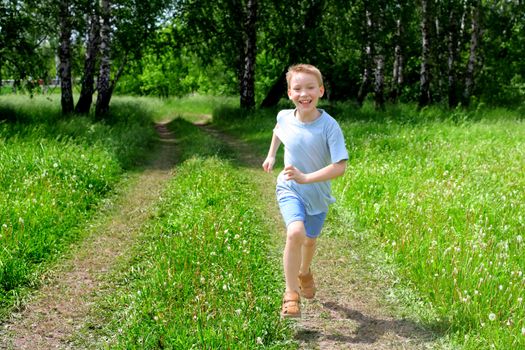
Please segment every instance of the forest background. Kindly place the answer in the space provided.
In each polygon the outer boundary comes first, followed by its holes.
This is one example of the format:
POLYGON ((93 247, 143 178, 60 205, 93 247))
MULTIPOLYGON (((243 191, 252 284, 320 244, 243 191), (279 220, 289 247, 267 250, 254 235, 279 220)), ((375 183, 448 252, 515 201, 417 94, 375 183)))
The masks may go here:
POLYGON ((361 105, 366 98, 373 100, 377 108, 382 108, 387 101, 416 102, 422 107, 435 102, 453 107, 480 103, 500 105, 519 104, 525 96, 525 27, 525 3, 520 0, 448 0, 444 1, 424 0, 345 1, 337 0, 183 0, 177 1, 99 0, 66 0, 50 2, 3 0, 0 6, 0 73, 4 92, 25 89, 33 93, 49 86, 60 85, 63 113, 88 113, 96 91, 96 115, 107 113, 112 94, 167 96, 181 96, 193 93, 240 96, 240 107, 248 109, 273 106, 285 95, 284 73, 289 65, 300 62, 316 64, 324 74, 328 101, 352 100, 361 105), (74 106, 73 92, 80 94, 74 106))
MULTIPOLYGON (((423 325, 466 349, 525 348, 524 263, 523 245, 525 192, 524 132, 525 92, 525 5, 524 1, 434 0, 404 1, 280 0, 182 0, 178 1, 100 0, 22 1, 0 0, 0 147, 0 320, 23 303, 29 292, 42 282, 42 267, 83 236, 82 225, 104 204, 128 171, 134 171, 152 151, 156 136, 151 121, 169 121, 183 155, 164 212, 187 214, 166 216, 136 249, 158 253, 158 264, 125 290, 117 290, 113 310, 125 310, 136 299, 132 317, 115 311, 99 321, 103 333, 117 337, 123 349, 148 338, 154 348, 159 341, 184 339, 186 348, 203 340, 186 336, 201 334, 185 322, 194 319, 192 304, 200 310, 208 343, 231 348, 240 333, 252 347, 281 345, 291 337, 277 318, 281 282, 276 269, 269 284, 266 265, 253 269, 265 274, 239 273, 238 259, 245 259, 247 272, 254 260, 268 265, 265 249, 238 245, 235 256, 226 242, 242 230, 250 239, 246 244, 262 244, 266 234, 257 218, 264 212, 225 222, 226 241, 218 240, 213 224, 228 210, 246 213, 255 201, 250 170, 233 168, 226 156, 233 153, 178 116, 190 111, 181 105, 190 99, 192 120, 212 117, 214 127, 250 144, 254 154, 265 155, 275 121, 275 112, 286 91, 285 72, 292 63, 315 63, 323 72, 327 92, 321 103, 341 124, 350 154, 346 175, 333 185, 338 201, 331 215, 342 229, 330 232, 336 243, 352 246, 351 261, 356 254, 369 254, 368 240, 398 266, 400 279, 383 283, 411 288, 418 294, 397 293, 427 312, 423 325), (205 285, 195 271, 183 264, 185 288, 174 288, 163 294, 169 263, 192 262, 197 254, 210 263, 209 282, 205 285), (164 232, 188 232, 205 213, 211 215, 193 235, 172 235, 166 244, 164 232), (224 287, 229 275, 246 277, 235 281, 236 305, 224 287), (189 242, 208 230, 213 235, 205 249, 189 242), (254 289, 261 294, 249 299, 243 293, 257 277, 254 289), (207 307, 226 317, 208 319, 207 307), (198 298, 202 290, 218 298, 198 298), (216 269, 228 260, 232 270, 216 269), (203 156, 185 162, 185 154, 203 156), (246 302, 254 307, 239 315, 246 302), (148 306, 164 304, 153 314, 148 306), (169 330, 158 326, 168 319, 169 330), (120 334, 122 318, 128 321, 120 334), (219 246, 225 253, 214 255, 219 246)), ((374 254, 368 271, 378 272, 374 254)))

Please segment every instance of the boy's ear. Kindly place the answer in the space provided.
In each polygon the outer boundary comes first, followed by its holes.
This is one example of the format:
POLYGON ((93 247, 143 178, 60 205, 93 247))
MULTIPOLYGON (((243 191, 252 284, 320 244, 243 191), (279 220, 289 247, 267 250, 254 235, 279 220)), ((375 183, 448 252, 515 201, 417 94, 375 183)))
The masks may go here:
POLYGON ((291 91, 288 87, 287 92, 288 98, 291 99, 291 91))
POLYGON ((321 98, 324 94, 325 90, 324 85, 322 86, 320 86, 320 96, 321 98))

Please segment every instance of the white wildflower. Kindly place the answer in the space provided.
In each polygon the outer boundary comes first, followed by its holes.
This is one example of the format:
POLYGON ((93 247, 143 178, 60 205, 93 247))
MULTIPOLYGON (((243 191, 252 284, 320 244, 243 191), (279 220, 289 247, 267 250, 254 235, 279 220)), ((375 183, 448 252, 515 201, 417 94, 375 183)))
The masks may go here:
POLYGON ((496 319, 496 315, 494 313, 490 313, 488 317, 490 321, 494 321, 496 319))

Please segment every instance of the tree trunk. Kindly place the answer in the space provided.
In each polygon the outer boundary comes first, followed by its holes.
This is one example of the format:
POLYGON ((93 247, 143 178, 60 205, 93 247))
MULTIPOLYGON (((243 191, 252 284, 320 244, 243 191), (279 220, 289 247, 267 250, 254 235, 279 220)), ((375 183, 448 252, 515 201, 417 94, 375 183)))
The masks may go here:
POLYGON ((256 38, 257 30, 256 26, 257 14, 257 0, 248 0, 245 27, 244 63, 243 61, 240 97, 240 106, 244 109, 253 109, 255 106, 255 74, 256 52, 256 38))
POLYGON ((479 0, 476 0, 472 6, 472 14, 471 33, 470 50, 466 73, 465 76, 465 88, 463 96, 464 103, 467 107, 470 102, 470 98, 473 90, 474 84, 474 78, 477 59, 477 52, 481 35, 480 24, 479 25, 480 13, 480 7, 481 5, 479 0))
POLYGON ((101 34, 100 51, 101 57, 99 75, 97 85, 98 95, 96 103, 96 109, 95 113, 98 119, 100 118, 109 111, 109 104, 111 96, 110 75, 111 71, 110 50, 110 37, 111 25, 110 21, 111 17, 110 10, 110 0, 101 0, 101 15, 102 19, 101 34))
POLYGON ((279 76, 277 80, 272 86, 264 99, 261 104, 261 108, 266 108, 276 106, 279 102, 282 97, 287 91, 287 84, 286 79, 287 67, 279 76))
POLYGON ((100 45, 100 23, 98 14, 96 8, 90 17, 90 30, 88 40, 86 47, 86 52, 84 66, 84 72, 81 91, 79 99, 75 108, 75 112, 83 114, 88 114, 92 103, 94 88, 94 78, 97 58, 100 45))
POLYGON ((378 40, 378 35, 382 37, 381 33, 383 33, 384 25, 383 10, 380 6, 376 11, 376 18, 375 22, 372 26, 374 29, 375 36, 374 45, 376 54, 374 58, 375 65, 374 76, 374 93, 375 109, 384 109, 384 105, 385 101, 384 96, 384 74, 385 60, 383 46, 382 41, 378 40))
POLYGON ((447 64, 448 86, 448 103, 450 108, 456 107, 458 103, 457 94, 457 79, 456 66, 458 47, 458 26, 456 12, 454 8, 450 8, 448 31, 447 36, 448 40, 447 44, 448 54, 447 64))
POLYGON ((421 15, 422 51, 421 59, 420 80, 420 88, 419 107, 423 107, 429 104, 431 100, 430 91, 430 64, 429 60, 430 56, 430 12, 428 0, 421 0, 421 15))
POLYGON ((59 5, 60 27, 60 42, 59 53, 58 53, 60 61, 59 68, 59 74, 61 82, 61 105, 63 114, 68 114, 73 112, 74 106, 72 88, 71 63, 71 35, 72 31, 71 16, 69 9, 70 5, 69 0, 61 0, 59 5))
POLYGON ((403 24, 401 18, 396 20, 396 28, 395 41, 394 56, 393 69, 392 82, 392 86, 390 94, 390 99, 392 102, 396 102, 400 95, 404 78, 403 74, 404 64, 404 58, 402 48, 402 40, 404 32, 403 28, 403 24))
POLYGON ((372 37, 371 39, 373 29, 372 26, 372 21, 371 14, 368 8, 365 8, 365 22, 366 20, 365 29, 365 49, 364 66, 361 86, 358 92, 357 100, 360 106, 370 91, 371 83, 371 65, 373 60, 372 37))

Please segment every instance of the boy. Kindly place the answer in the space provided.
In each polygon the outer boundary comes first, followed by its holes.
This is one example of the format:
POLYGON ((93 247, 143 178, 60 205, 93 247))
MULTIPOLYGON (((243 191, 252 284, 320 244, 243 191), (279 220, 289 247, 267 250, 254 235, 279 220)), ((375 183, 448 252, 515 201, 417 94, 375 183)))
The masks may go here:
POLYGON ((284 158, 285 168, 278 176, 276 190, 279 207, 287 228, 287 238, 283 256, 284 271, 286 284, 281 313, 281 317, 301 317, 300 296, 309 299, 314 297, 316 290, 310 267, 316 246, 316 239, 320 233, 326 217, 329 204, 336 201, 331 195, 330 180, 344 174, 348 157, 342 132, 337 122, 323 110, 317 109, 317 102, 325 94, 321 72, 313 65, 299 64, 290 67, 287 73, 288 96, 295 106, 294 110, 282 110, 278 114, 268 155, 262 166, 265 172, 269 172, 273 169, 277 150, 282 142, 285 148, 284 158))

